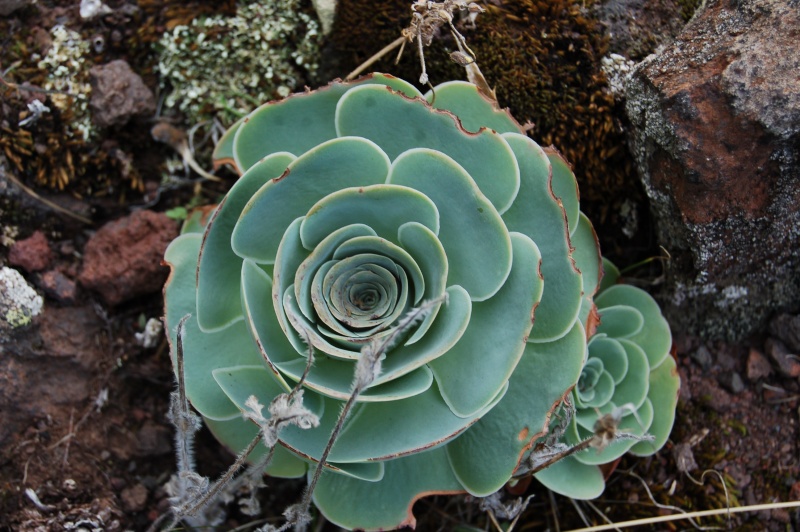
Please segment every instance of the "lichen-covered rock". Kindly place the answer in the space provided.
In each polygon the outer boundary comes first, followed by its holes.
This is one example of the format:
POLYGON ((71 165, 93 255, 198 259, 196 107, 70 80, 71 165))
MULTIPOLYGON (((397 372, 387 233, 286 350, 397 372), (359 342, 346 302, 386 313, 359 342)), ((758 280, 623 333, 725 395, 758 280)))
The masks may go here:
POLYGON ((41 312, 43 305, 43 299, 27 283, 18 271, 4 266, 0 271, 0 331, 19 327, 29 324, 32 318, 41 312))
POLYGON ((124 60, 115 60, 103 65, 94 66, 90 71, 92 91, 90 106, 94 123, 101 127, 106 127, 126 124, 132 117, 151 115, 155 112, 156 104, 154 94, 124 60))
POLYGON ((734 6, 718 0, 710 0, 671 47, 639 64, 627 86, 627 112, 633 126, 631 133, 632 146, 656 218, 660 241, 673 257, 668 264, 666 292, 669 303, 664 313, 679 327, 712 338, 737 339, 762 328, 771 312, 800 302, 800 196, 800 148, 800 55, 793 52, 800 27, 800 11, 782 0, 744 0, 734 6))
POLYGON ((127 217, 106 224, 90 239, 85 248, 83 266, 79 279, 80 284, 89 289, 97 291, 108 304, 115 305, 141 295, 157 292, 163 284, 167 274, 166 269, 160 266, 162 256, 171 240, 177 236, 178 232, 175 222, 163 214, 145 210, 140 210, 127 217))

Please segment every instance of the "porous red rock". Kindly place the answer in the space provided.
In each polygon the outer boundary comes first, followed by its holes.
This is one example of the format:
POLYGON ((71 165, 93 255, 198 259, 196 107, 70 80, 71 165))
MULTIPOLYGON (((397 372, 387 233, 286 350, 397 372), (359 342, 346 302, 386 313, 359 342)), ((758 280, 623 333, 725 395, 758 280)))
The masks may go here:
POLYGON ((145 210, 140 210, 127 217, 106 224, 92 236, 85 247, 83 264, 79 279, 80 284, 86 288, 98 292, 108 305, 116 305, 135 297, 160 291, 166 279, 168 272, 167 268, 161 265, 164 252, 169 244, 178 234, 178 228, 175 222, 162 213, 145 210))
POLYGON ((47 238, 41 231, 35 231, 31 236, 23 240, 20 240, 14 243, 9 251, 8 261, 10 265, 21 268, 29 272, 34 272, 44 270, 51 264, 53 257, 47 238))
POLYGON ((156 104, 154 94, 124 60, 115 60, 103 65, 98 65, 91 68, 90 73, 90 80, 92 91, 90 106, 94 123, 102 128, 114 125, 125 125, 132 117, 151 115, 155 113, 156 104))
POLYGON ((638 65, 627 86, 627 113, 633 126, 630 133, 631 144, 654 214, 659 240, 671 255, 664 292, 666 314, 675 327, 711 338, 739 339, 764 329, 771 313, 800 306, 800 82, 800 54, 796 53, 800 22, 800 11, 783 0, 743 0, 735 3, 719 0, 708 0, 705 7, 670 46, 638 65))

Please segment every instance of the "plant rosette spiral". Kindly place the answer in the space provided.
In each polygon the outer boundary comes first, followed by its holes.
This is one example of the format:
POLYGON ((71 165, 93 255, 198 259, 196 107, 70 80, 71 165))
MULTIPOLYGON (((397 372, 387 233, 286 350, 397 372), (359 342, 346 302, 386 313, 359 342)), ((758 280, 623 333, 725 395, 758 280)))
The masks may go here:
POLYGON ((618 284, 619 271, 611 262, 604 260, 605 275, 595 302, 600 322, 588 343, 588 357, 572 395, 575 412, 562 438, 563 443, 572 446, 592 436, 600 416, 611 414, 619 421, 615 432, 629 434, 634 438, 621 438, 600 449, 591 448, 573 455, 535 474, 536 478, 551 490, 575 499, 597 498, 605 489, 604 473, 599 466, 612 463, 627 452, 637 456, 650 456, 664 446, 673 426, 680 383, 675 361, 670 354, 672 342, 670 328, 655 300, 643 290, 630 285, 618 284))
POLYGON ((551 415, 579 379, 586 349, 585 325, 599 281, 601 261, 594 230, 580 211, 575 177, 562 157, 527 138, 518 123, 465 82, 446 82, 425 96, 401 79, 375 73, 350 83, 340 82, 263 105, 230 128, 214 151, 217 164, 229 163, 242 175, 204 225, 194 217, 165 253, 173 272, 165 289, 166 317, 175 356, 176 323, 188 313, 183 342, 186 394, 217 438, 235 453, 256 437, 258 427, 241 416, 251 395, 264 405, 296 386, 306 368, 309 345, 314 349, 314 363, 303 384, 304 406, 320 417, 319 427, 284 427, 268 474, 285 478, 314 472, 344 403, 350 398, 355 364, 367 342, 387 336, 410 310, 434 301, 432 310, 384 355, 381 373, 359 397, 331 451, 312 499, 328 520, 346 528, 387 529, 416 523, 410 507, 423 495, 466 492, 483 497, 504 486, 525 452, 547 429, 551 415))

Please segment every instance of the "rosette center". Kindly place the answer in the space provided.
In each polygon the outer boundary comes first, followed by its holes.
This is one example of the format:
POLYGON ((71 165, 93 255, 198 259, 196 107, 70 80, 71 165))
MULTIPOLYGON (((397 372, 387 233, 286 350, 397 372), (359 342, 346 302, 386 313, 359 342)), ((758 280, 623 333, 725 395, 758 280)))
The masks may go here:
POLYGON ((335 334, 353 338, 365 338, 389 327, 399 318, 408 307, 409 280, 404 268, 389 257, 372 253, 362 253, 338 260, 331 260, 321 265, 314 276, 311 292, 311 300, 317 318, 335 334))

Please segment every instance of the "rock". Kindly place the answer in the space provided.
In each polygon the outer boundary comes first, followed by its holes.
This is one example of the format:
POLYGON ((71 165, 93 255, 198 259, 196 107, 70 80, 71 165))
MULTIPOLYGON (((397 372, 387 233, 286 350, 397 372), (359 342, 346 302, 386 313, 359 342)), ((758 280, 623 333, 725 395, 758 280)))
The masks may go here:
POLYGON ((629 58, 642 59, 658 47, 667 44, 678 35, 684 24, 679 3, 674 0, 607 0, 599 4, 595 3, 592 10, 594 14, 606 28, 606 32, 609 38, 609 50, 629 58))
POLYGON ((46 236, 40 231, 36 231, 27 239, 16 241, 10 250, 8 259, 11 266, 19 267, 28 272, 34 272, 43 270, 49 267, 53 258, 46 236))
POLYGON ((33 317, 42 312, 43 300, 27 282, 18 271, 4 266, 0 271, 0 331, 21 327, 30 323, 33 317))
POLYGON ((27 6, 33 3, 33 0, 0 0, 0 16, 6 16, 19 9, 27 6))
POLYGON ((626 111, 631 122, 630 144, 653 210, 660 242, 674 258, 668 264, 664 312, 675 328, 713 338, 735 341, 764 329, 768 316, 777 309, 796 309, 800 303, 800 174, 800 56, 794 52, 800 24, 800 10, 783 0, 710 1, 669 47, 639 64, 628 81, 626 111))
POLYGON ((77 286, 75 282, 58 270, 52 270, 42 274, 39 279, 39 285, 45 292, 45 294, 63 304, 71 305, 75 303, 77 295, 77 286))
POLYGON ((172 433, 170 429, 165 426, 159 425, 151 421, 146 421, 139 430, 136 435, 136 454, 139 456, 148 456, 166 454, 172 452, 172 433))
POLYGON ((744 383, 740 375, 736 372, 730 371, 726 371, 718 376, 718 380, 720 384, 733 394, 738 394, 744 391, 745 387, 744 383))
POLYGON ((169 272, 161 264, 164 252, 169 243, 178 235, 178 229, 176 223, 165 215, 146 210, 140 210, 127 217, 108 223, 94 234, 85 247, 83 264, 79 279, 80 284, 89 289, 97 291, 109 305, 116 305, 135 297, 160 291, 169 272))
POLYGON ((800 357, 796 354, 791 353, 786 346, 779 340, 769 338, 765 343, 765 350, 776 365, 780 374, 784 376, 793 378, 800 377, 800 357))
POLYGON ((690 353, 690 357, 699 365, 705 370, 709 369, 712 364, 712 356, 710 352, 706 346, 700 346, 698 349, 690 353))
POLYGON ((769 331, 772 336, 780 340, 795 352, 800 353, 800 315, 794 316, 787 314, 782 314, 777 316, 770 322, 769 331))
POLYGON ((768 359, 759 351, 757 349, 751 348, 748 355, 746 366, 746 377, 752 382, 765 378, 772 373, 772 369, 768 359))
POLYGON ((148 496, 148 490, 143 484, 138 483, 133 486, 122 490, 120 496, 124 508, 130 512, 138 512, 144 509, 148 496))
POLYGON ((90 106, 94 123, 100 127, 108 127, 114 125, 123 125, 135 116, 151 115, 155 113, 156 103, 152 92, 124 60, 115 60, 103 65, 98 65, 91 68, 90 73, 90 80, 92 91, 90 106))

